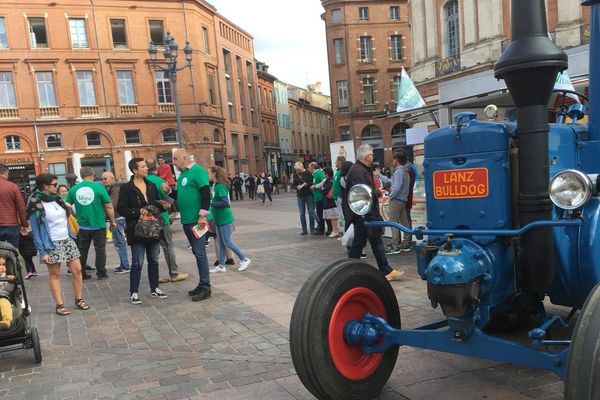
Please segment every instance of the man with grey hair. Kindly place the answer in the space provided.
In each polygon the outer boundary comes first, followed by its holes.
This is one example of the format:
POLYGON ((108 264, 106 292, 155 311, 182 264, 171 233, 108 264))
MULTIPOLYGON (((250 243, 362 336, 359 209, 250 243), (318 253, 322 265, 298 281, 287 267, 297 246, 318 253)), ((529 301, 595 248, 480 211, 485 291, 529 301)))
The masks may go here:
POLYGON ((312 192, 310 188, 313 182, 312 174, 304 168, 304 165, 300 162, 296 162, 294 165, 295 172, 292 177, 292 185, 296 190, 298 207, 300 216, 301 228, 302 228, 301 235, 307 235, 307 229, 305 213, 305 208, 308 213, 309 214, 310 232, 314 234, 315 232, 315 221, 314 204, 312 192))
POLYGON ((349 254, 349 258, 361 259, 362 250, 368 241, 370 244, 380 272, 385 275, 388 281, 399 279, 405 272, 392 269, 387 260, 385 249, 382 239, 383 232, 383 228, 367 228, 364 221, 381 221, 378 199, 380 195, 379 191, 375 189, 373 181, 373 175, 370 167, 374 159, 373 149, 369 144, 363 144, 357 150, 357 162, 349 169, 346 179, 348 191, 357 184, 363 184, 369 186, 373 191, 373 200, 371 208, 363 217, 352 213, 351 222, 354 227, 354 237, 349 254))
MULTIPOLYGON (((99 280, 108 278, 106 267, 106 223, 107 215, 110 222, 111 230, 117 227, 116 223, 114 209, 107 191, 105 187, 98 183, 94 182, 95 174, 93 169, 89 166, 85 166, 80 169, 81 182, 70 189, 66 197, 65 201, 75 207, 77 220, 79 225, 78 242, 78 247, 81 254, 80 260, 82 266, 86 266, 89 249, 92 241, 94 241, 96 274, 99 280)), ((89 277, 83 274, 85 280, 89 277)))
MULTIPOLYGON (((169 215, 169 211, 166 210, 161 213, 163 220, 163 229, 159 243, 163 250, 164 256, 168 267, 169 277, 159 277, 159 283, 184 281, 189 275, 184 272, 180 272, 176 261, 175 250, 172 233, 170 228, 171 222, 169 215)), ((145 162, 148 169, 147 179, 156 186, 159 200, 165 200, 171 202, 172 200, 168 195, 171 189, 167 182, 157 175, 158 171, 158 167, 157 162, 153 159, 147 159, 145 162)))

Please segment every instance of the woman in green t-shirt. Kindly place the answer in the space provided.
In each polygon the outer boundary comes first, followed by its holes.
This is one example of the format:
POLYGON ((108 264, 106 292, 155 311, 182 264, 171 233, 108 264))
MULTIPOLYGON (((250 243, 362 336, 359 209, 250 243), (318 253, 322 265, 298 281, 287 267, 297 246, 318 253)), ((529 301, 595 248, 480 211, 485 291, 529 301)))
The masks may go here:
POLYGON ((231 236, 232 226, 234 219, 231 209, 231 204, 229 196, 229 180, 224 168, 217 166, 213 166, 209 168, 209 179, 214 183, 211 190, 211 202, 208 219, 213 219, 216 230, 217 238, 219 245, 219 265, 211 269, 210 272, 226 272, 225 261, 226 263, 226 248, 230 249, 240 258, 240 266, 237 271, 244 271, 249 266, 251 262, 235 244, 231 240, 231 236))

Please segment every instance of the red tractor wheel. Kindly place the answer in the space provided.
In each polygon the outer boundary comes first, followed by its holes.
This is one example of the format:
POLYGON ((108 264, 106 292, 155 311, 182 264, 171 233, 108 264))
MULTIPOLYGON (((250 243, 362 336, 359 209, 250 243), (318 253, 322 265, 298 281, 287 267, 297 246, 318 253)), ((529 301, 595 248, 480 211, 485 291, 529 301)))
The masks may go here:
POLYGON ((600 398, 600 342, 599 338, 600 326, 600 284, 597 284, 588 296, 581 310, 574 330, 567 367, 564 394, 566 400, 595 400, 600 398))
POLYGON ((361 346, 348 345, 343 336, 344 327, 350 320, 360 320, 367 312, 383 318, 394 327, 400 328, 400 315, 395 294, 390 284, 380 272, 368 264, 352 259, 344 259, 315 271, 302 288, 296 300, 292 314, 290 328, 290 346, 293 363, 300 379, 307 389, 320 400, 346 399, 351 400, 371 399, 379 393, 389 378, 397 360, 398 347, 394 346, 385 353, 364 354, 361 346))

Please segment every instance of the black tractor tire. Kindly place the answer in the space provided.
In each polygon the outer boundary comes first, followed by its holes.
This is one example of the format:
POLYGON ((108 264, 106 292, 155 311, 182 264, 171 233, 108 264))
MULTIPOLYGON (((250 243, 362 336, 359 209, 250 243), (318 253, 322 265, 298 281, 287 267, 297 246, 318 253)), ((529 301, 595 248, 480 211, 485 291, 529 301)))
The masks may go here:
MULTIPOLYGON (((346 322, 342 313, 334 314, 334 310, 345 294, 351 294, 357 290, 367 292, 370 300, 376 299, 379 308, 384 308, 387 322, 395 328, 400 328, 400 314, 395 294, 391 286, 382 273, 368 264, 354 259, 342 259, 315 271, 303 286, 296 300, 291 317, 290 330, 290 347, 293 363, 300 379, 306 388, 319 400, 356 400, 371 399, 377 395, 386 383, 394 368, 398 353, 398 346, 394 346, 383 354, 365 356, 370 361, 372 356, 377 358, 366 371, 369 376, 363 376, 359 379, 348 379, 336 366, 330 351, 329 333, 332 316, 336 314, 337 322, 346 322)), ((342 336, 331 333, 337 344, 344 340, 342 336)), ((377 311, 368 309, 372 314, 382 317, 377 311)), ((362 348, 359 353, 362 358, 362 348)))
POLYGON ((567 366, 564 394, 566 400, 596 400, 600 398, 600 288, 600 282, 592 290, 582 308, 575 327, 571 344, 567 366))
POLYGON ((31 337, 32 345, 34 353, 35 361, 38 364, 42 362, 42 356, 40 342, 37 328, 32 328, 31 331, 31 337))

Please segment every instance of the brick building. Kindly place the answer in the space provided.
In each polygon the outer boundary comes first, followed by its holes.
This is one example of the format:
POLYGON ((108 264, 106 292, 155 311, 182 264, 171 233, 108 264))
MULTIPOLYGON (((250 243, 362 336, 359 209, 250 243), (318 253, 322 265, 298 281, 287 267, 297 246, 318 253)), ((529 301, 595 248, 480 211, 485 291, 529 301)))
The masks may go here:
POLYGON ((219 77, 219 85, 222 93, 221 101, 225 123, 225 132, 227 168, 230 174, 237 174, 241 172, 252 174, 259 173, 264 166, 262 146, 260 134, 260 111, 257 102, 257 76, 254 57, 253 39, 251 35, 221 15, 215 14, 215 29, 217 37, 217 45, 219 77))
POLYGON ((397 120, 389 119, 374 120, 376 116, 395 111, 395 102, 400 84, 400 78, 402 67, 410 71, 411 50, 409 20, 408 1, 372 0, 321 0, 325 11, 321 18, 325 21, 332 101, 333 125, 335 141, 353 140, 356 147, 362 143, 369 143, 374 147, 375 159, 380 162, 390 163, 393 149, 406 146, 405 130, 407 126, 397 120))
MULTIPOLYGON (((159 153, 169 154, 172 148, 177 147, 175 111, 170 83, 165 74, 154 71, 148 60, 148 46, 151 39, 161 50, 166 32, 170 31, 180 44, 180 54, 186 39, 193 47, 193 68, 178 72, 178 89, 183 123, 182 128, 185 141, 200 163, 211 164, 223 153, 223 138, 224 124, 217 83, 218 64, 215 27, 215 8, 202 0, 159 1, 97 0, 92 3, 73 0, 54 2, 33 0, 28 2, 5 1, 0 12, 0 146, 4 150, 0 160, 12 169, 11 178, 25 187, 36 174, 46 171, 56 174, 63 183, 65 173, 73 170, 73 159, 81 157, 81 164, 93 166, 99 173, 109 165, 118 178, 126 178, 126 152, 132 156, 154 157, 159 153)), ((178 65, 185 62, 182 53, 178 65)))

